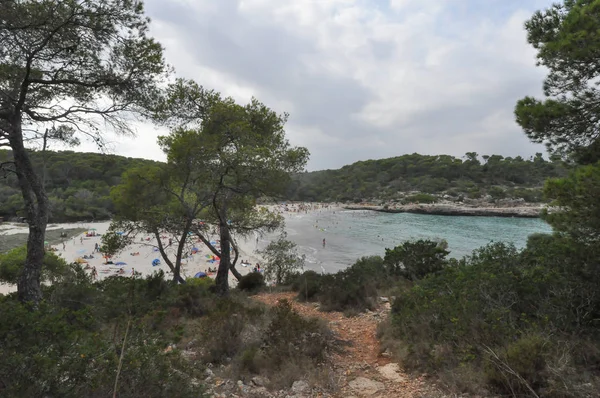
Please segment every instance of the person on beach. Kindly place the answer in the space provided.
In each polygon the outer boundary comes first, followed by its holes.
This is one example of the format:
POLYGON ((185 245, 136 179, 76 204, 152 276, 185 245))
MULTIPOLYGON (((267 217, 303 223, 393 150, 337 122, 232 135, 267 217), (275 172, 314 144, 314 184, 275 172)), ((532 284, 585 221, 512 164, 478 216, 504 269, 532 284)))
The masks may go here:
POLYGON ((96 280, 98 275, 98 273, 96 268, 95 265, 92 269, 91 274, 93 280, 96 280))
POLYGON ((63 250, 63 251, 66 250, 65 242, 62 242, 63 250))
POLYGON ((323 247, 327 246, 326 245, 326 240, 324 237, 322 243, 323 247))
POLYGON ((80 239, 80 243, 83 244, 83 238, 81 235, 80 239))

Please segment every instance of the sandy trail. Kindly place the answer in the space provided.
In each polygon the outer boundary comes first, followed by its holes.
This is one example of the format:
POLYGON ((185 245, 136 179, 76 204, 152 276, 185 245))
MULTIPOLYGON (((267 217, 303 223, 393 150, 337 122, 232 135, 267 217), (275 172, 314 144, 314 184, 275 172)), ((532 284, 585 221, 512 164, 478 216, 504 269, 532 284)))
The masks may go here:
POLYGON ((291 302, 294 310, 303 316, 320 318, 327 321, 333 332, 342 340, 349 344, 341 354, 336 354, 332 361, 339 376, 340 391, 338 397, 362 396, 381 397, 415 398, 435 395, 428 395, 433 391, 426 389, 424 381, 420 378, 413 378, 402 371, 397 364, 392 363, 391 359, 380 354, 380 346, 376 334, 378 324, 389 315, 389 305, 382 306, 378 311, 359 315, 355 317, 347 317, 338 312, 322 312, 312 303, 303 303, 295 301, 296 293, 285 292, 283 293, 266 293, 254 296, 255 299, 269 305, 276 305, 279 300, 285 299, 291 302), (385 388, 373 394, 362 394, 352 389, 350 383, 360 377, 364 377, 384 384, 385 388))

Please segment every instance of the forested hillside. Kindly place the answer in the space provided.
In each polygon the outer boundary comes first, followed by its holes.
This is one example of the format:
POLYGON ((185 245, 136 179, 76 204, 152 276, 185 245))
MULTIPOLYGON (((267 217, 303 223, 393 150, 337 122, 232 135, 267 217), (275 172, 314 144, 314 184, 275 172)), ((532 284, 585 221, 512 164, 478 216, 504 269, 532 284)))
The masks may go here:
POLYGON ((542 200, 541 188, 547 178, 565 176, 565 165, 559 160, 549 161, 544 159, 540 152, 530 159, 503 157, 498 155, 480 156, 473 152, 468 152, 464 159, 446 155, 433 156, 410 154, 387 159, 360 161, 337 170, 328 170, 304 173, 296 176, 288 194, 290 199, 308 201, 356 201, 367 198, 390 199, 398 197, 399 192, 419 191, 429 193, 446 193, 450 195, 477 198, 487 194, 495 198, 511 197, 533 202, 542 200))
MULTIPOLYGON (((119 183, 123 172, 130 168, 155 163, 149 160, 121 157, 123 156, 67 151, 54 152, 50 151, 45 152, 46 162, 45 173, 44 168, 43 152, 32 151, 30 156, 40 176, 45 175, 45 184, 50 203, 50 222, 108 219, 114 208, 109 197, 110 188, 119 183)), ((18 216, 24 216, 22 195, 19 189, 16 176, 11 171, 5 171, 0 182, 0 216, 6 220, 18 216)), ((3 150, 0 154, 0 162, 10 161, 12 157, 11 152, 3 150)))
MULTIPOLYGON (((433 156, 411 154, 387 159, 360 161, 337 170, 328 170, 303 173, 295 176, 286 196, 290 200, 315 201, 357 201, 363 199, 392 199, 404 192, 417 191, 436 194, 443 193, 474 198, 488 194, 495 198, 509 197, 522 198, 530 202, 542 201, 541 188, 546 178, 565 176, 566 168, 561 161, 546 161, 540 153, 528 160, 520 157, 506 158, 497 155, 477 157, 475 153, 468 153, 464 160, 447 155, 433 156)), ((46 154, 46 170, 43 174, 43 152, 31 152, 32 158, 41 176, 45 174, 45 183, 51 205, 50 222, 108 219, 113 212, 113 205, 109 196, 110 188, 120 182, 122 173, 130 168, 156 163, 148 160, 129 158, 113 155, 67 151, 53 152, 49 150, 46 154)), ((0 217, 7 219, 24 215, 22 196, 14 174, 6 171, 5 178, 0 181, 0 217)), ((0 151, 0 162, 10 161, 11 155, 10 151, 0 151)))

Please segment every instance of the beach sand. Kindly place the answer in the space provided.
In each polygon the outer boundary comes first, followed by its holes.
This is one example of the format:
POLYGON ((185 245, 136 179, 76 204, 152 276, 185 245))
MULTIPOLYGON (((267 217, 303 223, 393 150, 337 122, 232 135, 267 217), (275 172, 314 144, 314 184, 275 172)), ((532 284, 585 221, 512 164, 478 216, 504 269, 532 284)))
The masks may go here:
MULTIPOLYGON (((130 245, 119 254, 110 259, 114 264, 104 264, 105 260, 100 253, 94 253, 95 244, 101 245, 101 237, 108 229, 110 222, 98 222, 96 223, 52 224, 57 227, 70 228, 80 227, 95 232, 98 236, 88 236, 84 233, 64 242, 64 249, 62 243, 51 247, 56 249, 55 253, 70 263, 76 262, 77 259, 92 255, 95 257, 87 260, 82 266, 87 266, 96 268, 99 280, 115 275, 122 269, 121 276, 131 277, 134 271, 142 277, 150 275, 159 270, 164 270, 167 280, 173 275, 158 251, 156 239, 152 238, 150 234, 140 234, 134 239, 134 243, 130 245), (152 265, 154 259, 159 259, 162 265, 156 266, 152 265), (118 263, 125 263, 122 265, 115 265, 118 263)), ((217 262, 211 263, 207 257, 212 254, 204 244, 200 242, 193 245, 199 250, 190 257, 182 261, 182 277, 187 278, 192 277, 199 272, 205 272, 212 278, 216 277, 216 273, 208 273, 208 267, 215 268, 219 266, 217 262)), ((237 242, 240 254, 236 268, 243 275, 249 273, 257 262, 262 264, 262 259, 254 252, 256 248, 256 238, 251 237, 247 239, 240 238, 237 242), (247 260, 253 265, 245 267, 240 264, 241 260, 247 260)), ((16 286, 12 285, 0 284, 0 294, 6 294, 16 290, 16 286)), ((22 228, 5 228, 1 231, 6 234, 28 232, 22 228)), ((167 247, 166 252, 174 263, 176 247, 175 242, 172 247, 167 247)), ((230 272, 229 281, 231 287, 237 286, 237 280, 230 272)), ((168 246, 169 237, 165 236, 162 240, 164 245, 168 246)))

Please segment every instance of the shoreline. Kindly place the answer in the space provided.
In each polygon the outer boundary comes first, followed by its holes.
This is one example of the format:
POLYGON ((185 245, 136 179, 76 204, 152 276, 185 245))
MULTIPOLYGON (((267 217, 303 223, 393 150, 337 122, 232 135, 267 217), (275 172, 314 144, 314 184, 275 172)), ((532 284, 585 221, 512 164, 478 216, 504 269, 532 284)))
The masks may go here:
POLYGON ((409 205, 398 205, 391 207, 371 205, 347 205, 341 206, 347 210, 367 210, 388 213, 408 213, 428 215, 457 216, 482 217, 500 217, 539 218, 544 207, 540 206, 497 207, 475 207, 461 206, 446 204, 411 204, 409 205))
MULTIPOLYGON (((156 240, 149 234, 138 234, 132 243, 111 258, 113 264, 107 264, 101 254, 95 251, 95 245, 100 243, 101 235, 107 232, 110 222, 83 223, 52 224, 52 228, 75 226, 85 228, 86 232, 64 240, 60 243, 51 245, 55 254, 63 259, 68 263, 80 263, 89 275, 92 268, 97 268, 97 281, 112 276, 129 277, 146 277, 159 270, 163 270, 166 279, 172 278, 172 271, 164 264, 161 256, 158 252, 156 240), (159 258, 161 264, 157 266, 153 265, 154 258, 159 258), (93 230, 94 234, 86 234, 93 230)), ((182 260, 181 275, 184 279, 193 278, 197 272, 205 272, 207 276, 214 279, 217 274, 208 271, 209 267, 218 267, 218 263, 209 261, 212 254, 204 244, 193 239, 189 241, 189 246, 194 247, 193 254, 182 260)), ((255 252, 256 244, 254 239, 241 237, 236 241, 240 254, 236 268, 242 275, 248 274, 256 263, 263 264, 263 259, 255 252), (245 260, 253 265, 243 266, 240 260, 245 260)), ((25 228, 21 225, 9 224, 4 224, 1 229, 4 234, 22 233, 25 228)), ((176 248, 168 245, 169 238, 177 238, 165 235, 161 240, 170 259, 174 259, 176 248)), ((16 285, 0 283, 0 295, 5 295, 16 291, 16 285)), ((234 288, 237 284, 237 280, 230 271, 229 276, 230 287, 234 288)))

